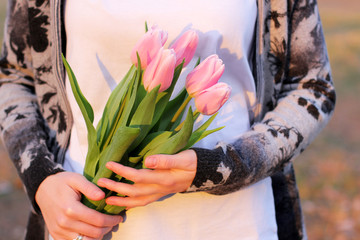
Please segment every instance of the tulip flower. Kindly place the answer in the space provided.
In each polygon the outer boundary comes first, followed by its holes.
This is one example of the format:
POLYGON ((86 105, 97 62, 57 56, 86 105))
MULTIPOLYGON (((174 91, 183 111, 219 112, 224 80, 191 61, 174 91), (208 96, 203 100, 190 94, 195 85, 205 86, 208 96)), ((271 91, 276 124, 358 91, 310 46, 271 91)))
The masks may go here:
POLYGON ((160 92, 164 91, 170 87, 174 73, 175 68, 176 58, 174 50, 170 49, 165 49, 161 48, 159 52, 150 64, 149 64, 144 73, 143 82, 145 89, 149 92, 154 88, 160 84, 161 84, 159 91, 160 92))
POLYGON ((230 95, 231 91, 231 87, 228 84, 224 83, 217 83, 209 88, 202 91, 194 98, 196 107, 199 112, 205 115, 211 115, 218 111, 224 104, 228 99, 230 95))
POLYGON ((168 36, 166 32, 156 26, 153 26, 150 30, 146 32, 143 36, 137 43, 133 49, 131 53, 131 62, 137 66, 137 52, 139 55, 142 69, 143 68, 144 70, 155 57, 158 52, 163 46, 167 40, 168 36))
POLYGON ((187 91, 191 97, 195 97, 197 95, 202 91, 216 84, 222 75, 225 67, 221 59, 215 54, 210 56, 198 65, 195 69, 190 72, 186 78, 186 82, 185 86, 187 91))
POLYGON ((174 50, 176 54, 177 59, 176 66, 182 63, 183 60, 185 60, 183 67, 184 67, 190 62, 194 55, 197 47, 199 38, 197 33, 193 30, 188 30, 177 39, 169 48, 174 50))

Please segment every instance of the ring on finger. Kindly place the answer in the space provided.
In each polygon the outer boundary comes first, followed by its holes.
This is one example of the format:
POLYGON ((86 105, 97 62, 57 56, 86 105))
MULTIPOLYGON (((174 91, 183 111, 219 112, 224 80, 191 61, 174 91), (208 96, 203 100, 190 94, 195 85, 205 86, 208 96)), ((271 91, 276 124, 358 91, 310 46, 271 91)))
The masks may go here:
POLYGON ((72 240, 83 240, 84 236, 80 234, 75 238, 72 240))

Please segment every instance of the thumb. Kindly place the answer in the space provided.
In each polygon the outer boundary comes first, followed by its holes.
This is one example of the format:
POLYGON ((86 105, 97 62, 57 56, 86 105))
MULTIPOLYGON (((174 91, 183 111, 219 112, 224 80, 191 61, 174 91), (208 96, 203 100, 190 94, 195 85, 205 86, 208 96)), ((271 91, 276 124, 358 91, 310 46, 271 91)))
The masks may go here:
POLYGON ((162 170, 169 169, 173 169, 192 170, 196 170, 197 160, 196 153, 192 150, 187 150, 174 155, 162 155, 164 154, 154 155, 150 156, 145 159, 145 165, 147 168, 156 169, 164 169, 162 170))
POLYGON ((74 189, 83 194, 90 199, 96 201, 98 201, 104 198, 105 197, 105 193, 98 187, 94 184, 86 179, 84 176, 78 175, 77 177, 73 179, 70 183, 70 186, 74 189))

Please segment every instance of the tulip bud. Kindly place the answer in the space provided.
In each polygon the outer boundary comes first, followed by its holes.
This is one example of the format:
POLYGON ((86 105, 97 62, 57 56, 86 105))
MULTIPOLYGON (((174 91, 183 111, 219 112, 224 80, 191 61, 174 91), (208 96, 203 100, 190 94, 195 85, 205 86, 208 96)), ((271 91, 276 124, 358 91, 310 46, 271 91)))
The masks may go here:
POLYGON ((165 49, 161 48, 157 55, 144 71, 143 82, 145 89, 149 92, 154 88, 160 84, 161 84, 159 91, 160 92, 164 91, 170 87, 173 77, 175 68, 176 58, 174 50, 170 49, 165 49))
POLYGON ((157 54, 161 47, 162 48, 166 41, 168 36, 166 32, 156 26, 153 26, 150 30, 146 32, 143 36, 137 43, 133 49, 131 55, 131 62, 137 66, 137 52, 139 55, 140 59, 142 68, 145 69, 157 54))
POLYGON ((218 111, 224 104, 227 101, 229 97, 231 92, 231 88, 228 84, 224 83, 217 83, 209 88, 202 91, 194 98, 196 107, 199 112, 205 115, 211 115, 218 111))
POLYGON ((197 33, 193 30, 188 30, 177 39, 169 48, 174 50, 176 54, 177 59, 176 66, 177 66, 182 63, 182 62, 185 58, 185 61, 183 67, 184 67, 190 62, 194 55, 197 47, 199 38, 197 33))
POLYGON ((201 92, 201 91, 210 87, 217 83, 224 71, 225 67, 221 59, 220 60, 216 54, 210 56, 198 65, 195 69, 190 72, 186 78, 186 87, 187 91, 191 97, 194 97, 201 92))

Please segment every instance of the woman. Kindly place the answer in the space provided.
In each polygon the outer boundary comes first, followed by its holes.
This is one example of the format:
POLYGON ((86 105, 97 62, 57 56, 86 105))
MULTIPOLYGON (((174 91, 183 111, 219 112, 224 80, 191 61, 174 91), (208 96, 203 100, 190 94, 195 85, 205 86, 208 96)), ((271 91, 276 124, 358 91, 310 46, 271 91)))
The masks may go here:
MULTIPOLYGON (((156 17, 167 12, 155 7, 166 3, 159 1, 154 3, 152 11, 146 11, 151 5, 136 4, 136 12, 120 11, 131 5, 109 1, 86 1, 86 5, 79 5, 81 1, 69 1, 65 4, 58 0, 45 1, 9 1, 8 15, 1 62, 0 99, 0 124, 3 140, 25 186, 33 207, 29 220, 27 239, 41 239, 50 235, 56 239, 88 239, 101 238, 107 233, 106 238, 127 238, 139 233, 143 239, 185 237, 215 239, 223 235, 237 239, 301 239, 306 238, 291 160, 303 151, 330 119, 335 103, 335 95, 316 1, 296 0, 292 1, 266 0, 224 3, 199 1, 199 5, 193 6, 201 15, 189 14, 190 20, 180 13, 187 13, 189 8, 167 6, 167 11, 180 8, 179 12, 168 12, 167 17, 176 16, 184 19, 176 24, 165 17, 156 17), (127 205, 130 209, 125 220, 119 216, 107 216, 88 209, 79 202, 81 193, 95 200, 103 199, 103 193, 77 173, 77 158, 81 159, 82 134, 75 107, 69 94, 60 55, 65 52, 79 79, 86 75, 93 64, 102 70, 94 70, 94 80, 109 69, 112 76, 116 75, 110 53, 114 42, 112 21, 125 31, 124 38, 131 29, 126 26, 136 19, 143 22, 142 18, 175 32, 190 23, 203 34, 203 39, 217 40, 211 45, 224 56, 231 70, 225 79, 236 85, 237 70, 241 72, 241 83, 235 92, 245 97, 238 102, 246 102, 233 116, 240 113, 250 112, 229 123, 234 127, 223 136, 226 142, 216 146, 206 142, 196 148, 171 156, 155 156, 146 160, 146 165, 154 170, 134 171, 115 164, 109 166, 113 171, 136 181, 135 186, 117 185, 102 180, 97 184, 126 194, 131 197, 109 200, 111 204, 127 205), (198 211, 202 205, 213 211, 208 214, 203 224, 193 225, 203 220, 204 211, 198 211), (163 196, 184 191, 197 193, 177 194, 162 201, 156 201, 163 196), (241 44, 228 42, 232 33, 241 44), (245 119, 241 131, 237 129, 238 122, 245 119), (170 227, 179 220, 184 226, 170 227), (100 48, 94 54, 93 44, 100 48), (109 18, 97 18, 104 13, 109 18), (88 59, 86 53, 92 53, 92 58, 88 59), (245 17, 244 22, 240 22, 242 13, 245 17), (118 25, 121 18, 126 24, 118 25), (182 210, 171 215, 178 207, 182 210), (172 22, 168 28, 164 27, 168 22, 172 22), (206 206, 215 199, 210 208, 206 206), (190 215, 182 214, 188 209, 190 215), (186 235, 190 228, 192 236, 186 235), (97 20, 88 23, 92 17, 97 20), (201 21, 202 15, 207 20, 201 21), (81 64, 84 59, 89 62, 81 64)), ((208 53, 199 44, 200 49, 197 53, 202 56, 208 53)), ((131 47, 135 44, 125 37, 124 44, 131 47)), ((220 137, 208 141, 224 140, 220 137)))

